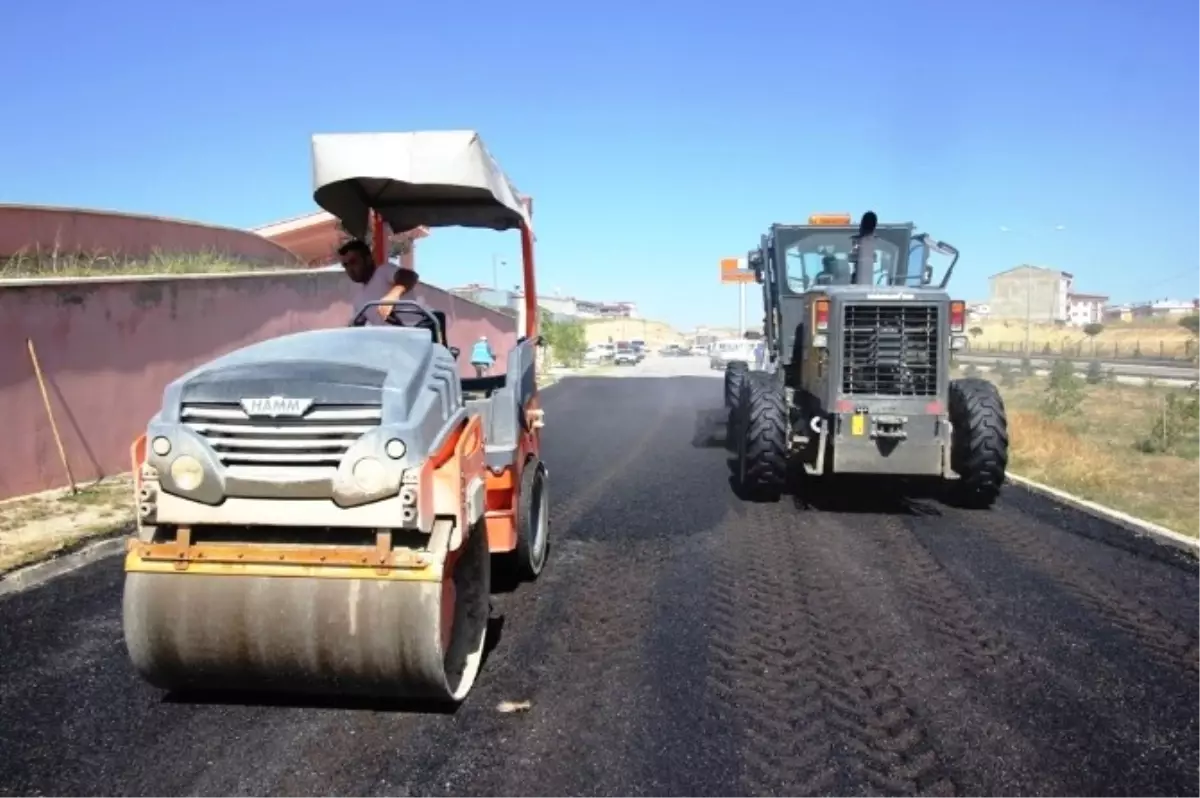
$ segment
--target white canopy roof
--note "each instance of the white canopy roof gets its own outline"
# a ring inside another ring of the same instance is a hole
[[[376,210],[396,233],[418,227],[456,226],[505,230],[531,224],[519,195],[475,131],[432,131],[424,132],[356,134],[317,134],[312,137],[314,199],[319,206],[340,219],[349,234],[362,238],[368,237],[368,211]]]

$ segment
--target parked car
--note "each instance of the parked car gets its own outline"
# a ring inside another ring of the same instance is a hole
[[[612,364],[619,366],[631,366],[636,365],[641,362],[642,357],[634,348],[631,342],[625,341],[620,341],[616,343]]]
[[[749,363],[754,363],[754,349],[757,344],[756,341],[744,339],[727,339],[715,342],[710,353],[710,369],[724,370],[732,360],[740,360]]]

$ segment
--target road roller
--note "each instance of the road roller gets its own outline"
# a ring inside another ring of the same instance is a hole
[[[548,471],[539,454],[543,418],[536,378],[538,322],[531,201],[517,192],[475,131],[313,135],[314,200],[355,237],[374,240],[376,261],[386,258],[387,231],[456,226],[520,232],[524,275],[523,331],[499,375],[463,378],[447,334],[455,320],[414,301],[374,302],[352,310],[345,326],[287,334],[233,351],[185,374],[165,387],[161,408],[132,446],[138,521],[124,560],[123,629],[130,660],[146,682],[169,691],[241,690],[417,699],[456,703],[467,697],[483,661],[493,574],[532,582],[545,566],[548,532]],[[363,324],[366,315],[386,304],[387,324]]]

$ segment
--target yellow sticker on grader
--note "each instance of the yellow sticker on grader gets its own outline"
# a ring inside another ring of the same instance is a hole
[[[852,436],[864,436],[865,418],[865,414],[857,413],[852,416],[851,423],[851,432]]]

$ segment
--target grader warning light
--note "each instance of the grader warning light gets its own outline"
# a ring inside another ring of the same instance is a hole
[[[852,222],[851,214],[814,214],[809,217],[809,225],[826,226],[850,225]]]
[[[828,329],[829,310],[829,304],[828,300],[819,300],[814,303],[814,309],[815,329],[824,331]]]
[[[965,327],[965,302],[960,300],[955,300],[950,303],[949,319],[950,329],[952,333],[962,333]]]

